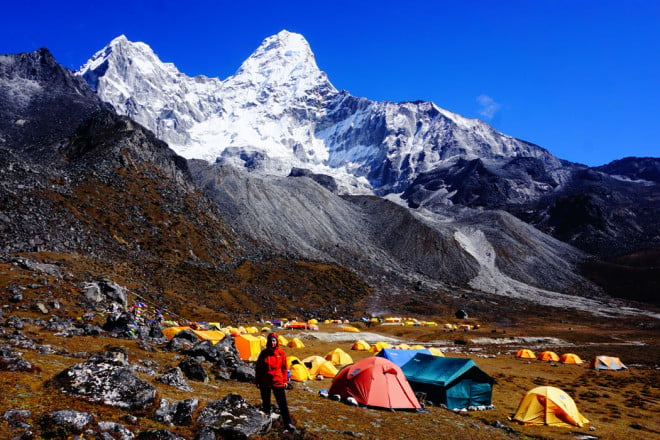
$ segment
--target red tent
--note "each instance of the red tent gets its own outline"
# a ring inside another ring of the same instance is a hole
[[[340,395],[342,399],[353,397],[359,404],[368,406],[392,409],[419,409],[421,406],[401,369],[394,363],[384,358],[378,357],[368,357],[356,363],[343,368],[335,377],[329,390],[329,395]]]

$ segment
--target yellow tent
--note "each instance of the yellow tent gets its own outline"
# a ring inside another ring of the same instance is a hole
[[[331,361],[335,365],[346,365],[354,363],[352,357],[340,348],[336,348],[325,355],[325,359]]]
[[[338,371],[334,365],[329,361],[320,356],[310,356],[303,359],[303,364],[309,369],[311,377],[319,375],[330,378],[335,376]]]
[[[357,328],[352,326],[344,326],[340,328],[341,331],[346,332],[359,332],[361,331]]]
[[[251,335],[245,334],[234,336],[235,345],[239,353],[240,358],[245,361],[256,361],[261,351],[261,342],[259,338]]]
[[[162,332],[167,339],[170,340],[179,332],[183,330],[190,330],[190,327],[186,326],[175,326],[173,327],[169,327],[162,330]]]
[[[555,361],[553,362],[559,361],[559,357],[555,352],[551,351],[544,351],[538,355],[538,360],[547,361]]]
[[[370,352],[377,353],[381,351],[382,349],[387,348],[392,348],[390,344],[386,342],[377,342],[371,346]]]
[[[226,335],[222,331],[216,330],[193,330],[193,333],[198,336],[199,340],[210,340],[214,344],[224,339]]]
[[[302,362],[310,371],[318,369],[318,366],[326,360],[322,357],[317,355],[313,355],[307,357],[302,360]]]
[[[423,345],[419,344],[416,344],[410,347],[411,350],[423,350],[427,348]]]
[[[294,356],[287,356],[287,368],[290,369],[292,365],[297,364],[295,363],[301,364],[303,363],[298,357]]]
[[[397,345],[393,348],[398,349],[407,350],[411,349],[411,346],[407,344],[403,343]]]
[[[581,365],[583,362],[579,356],[573,353],[564,353],[559,359],[559,361],[565,364],[572,364]]]
[[[572,398],[562,390],[554,387],[546,386],[541,386],[531,390],[523,397],[513,418],[515,420],[524,424],[539,425],[563,426],[568,427],[572,425],[582,427],[589,422],[586,418],[581,415],[576,406]]]
[[[537,357],[536,356],[532,350],[526,349],[519,349],[516,354],[515,356],[516,358],[529,359],[534,359]]]
[[[295,348],[304,348],[305,346],[304,344],[299,338],[295,337],[289,341],[287,345],[288,347]]]
[[[309,371],[304,365],[300,363],[296,363],[290,367],[291,379],[295,381],[302,382],[311,379],[311,376]]]
[[[364,351],[369,351],[371,347],[366,341],[362,340],[357,340],[353,345],[351,349],[353,350]]]
[[[318,324],[318,320],[314,318],[307,320],[307,324]]]
[[[279,345],[282,347],[287,346],[289,341],[288,340],[287,338],[281,335],[278,335],[278,337]]]
[[[250,327],[246,327],[246,329],[247,333],[252,335],[257,334],[259,333],[259,329],[257,327],[251,326]]]
[[[328,378],[332,378],[336,376],[338,372],[337,368],[333,365],[331,361],[326,360],[319,365],[315,372],[310,370],[310,375],[313,377],[319,375]]]
[[[439,349],[434,347],[430,347],[428,350],[432,355],[440,357],[444,357],[444,353]]]
[[[267,340],[265,336],[259,335],[258,338],[262,347],[266,347],[267,343]]]

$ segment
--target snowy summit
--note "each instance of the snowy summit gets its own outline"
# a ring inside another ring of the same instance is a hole
[[[460,159],[503,159],[517,157],[531,157],[541,160],[550,170],[561,167],[559,160],[542,148],[500,133],[482,121],[463,117],[428,102],[393,103],[372,101],[335,89],[324,72],[320,71],[308,43],[302,35],[284,30],[265,39],[234,75],[223,80],[202,76],[188,77],[170,63],[163,63],[147,44],[129,41],[125,36],[118,37],[92,57],[78,72],[104,101],[111,103],[119,113],[125,114],[152,130],[181,156],[231,164],[257,172],[287,176],[294,166],[333,176],[343,192],[373,191],[378,194],[404,191],[418,175],[440,167],[449,167]]]

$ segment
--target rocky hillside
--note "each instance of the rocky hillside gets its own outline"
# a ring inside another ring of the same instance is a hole
[[[2,107],[0,117],[3,122],[15,121],[3,131],[0,159],[0,247],[6,259],[18,253],[48,251],[58,255],[55,259],[79,268],[75,275],[78,280],[109,276],[160,302],[175,304],[193,316],[196,307],[208,307],[223,315],[266,312],[273,313],[297,309],[292,301],[263,301],[282,294],[283,279],[295,286],[294,291],[303,291],[318,304],[326,304],[334,293],[339,309],[345,304],[352,309],[370,290],[357,276],[340,267],[282,257],[270,253],[264,245],[246,239],[235,233],[212,202],[194,188],[187,163],[150,132],[127,118],[114,114],[81,82],[57,64],[48,51],[41,50],[34,53],[2,57],[0,87]]]

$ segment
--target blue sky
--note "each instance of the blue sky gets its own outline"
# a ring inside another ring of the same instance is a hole
[[[626,156],[660,156],[660,0],[569,0],[487,1],[470,0],[402,1],[235,1],[56,1],[4,2],[0,32],[0,53],[20,53],[47,46],[61,64],[75,70],[114,37],[124,33],[130,40],[148,43],[163,61],[171,62],[188,75],[202,74],[224,78],[234,73],[264,38],[285,29],[305,35],[321,68],[336,87],[370,99],[391,101],[426,100],[467,117],[480,118],[504,133],[541,145],[562,159],[598,166]]]

